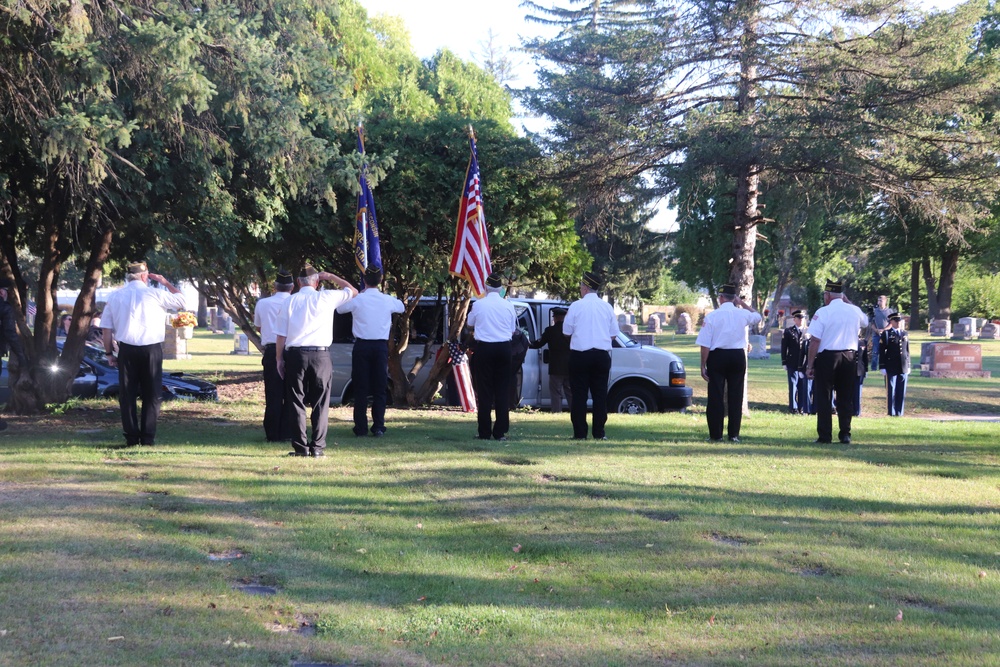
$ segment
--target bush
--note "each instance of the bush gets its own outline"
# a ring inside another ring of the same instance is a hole
[[[953,298],[953,313],[958,317],[968,316],[990,319],[1000,317],[1000,275],[979,275],[959,278],[956,282]]]

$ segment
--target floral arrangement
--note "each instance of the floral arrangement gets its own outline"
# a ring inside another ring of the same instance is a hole
[[[185,311],[180,311],[172,320],[172,326],[175,328],[181,328],[189,326],[195,326],[197,323],[197,318],[193,313]]]

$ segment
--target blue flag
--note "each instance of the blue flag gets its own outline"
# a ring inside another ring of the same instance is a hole
[[[373,196],[367,180],[367,163],[363,161],[359,182],[360,191],[358,197],[358,201],[354,242],[354,251],[357,264],[362,273],[371,265],[381,270],[382,266],[379,232]],[[358,150],[361,155],[365,155],[362,125],[358,125]]]

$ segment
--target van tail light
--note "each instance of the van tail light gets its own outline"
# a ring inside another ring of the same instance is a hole
[[[686,386],[686,373],[682,361],[671,361],[669,368],[669,378],[670,386],[679,387]]]

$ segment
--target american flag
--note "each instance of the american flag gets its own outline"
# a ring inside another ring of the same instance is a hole
[[[449,358],[448,360],[449,364],[454,365],[466,363],[467,357],[461,345],[458,341],[453,341],[448,343],[449,354]]]
[[[366,177],[367,163],[363,162],[359,182],[360,191],[358,197],[356,224],[354,239],[354,251],[357,264],[363,274],[368,265],[382,269],[379,232],[373,196]],[[358,130],[358,151],[363,157],[365,153],[363,138],[363,128],[359,123]]]
[[[451,275],[467,279],[478,297],[485,293],[485,280],[492,271],[485,217],[483,209],[479,169],[475,139],[470,127],[470,140],[471,154],[459,210],[455,241],[449,268]]]
[[[477,402],[468,357],[460,343],[452,340],[448,345],[448,361],[452,368],[453,380],[458,391],[460,402],[463,412],[477,412]]]
[[[37,306],[34,302],[29,301],[27,305],[26,312],[26,316],[28,319],[32,319],[36,316],[37,312]]]

